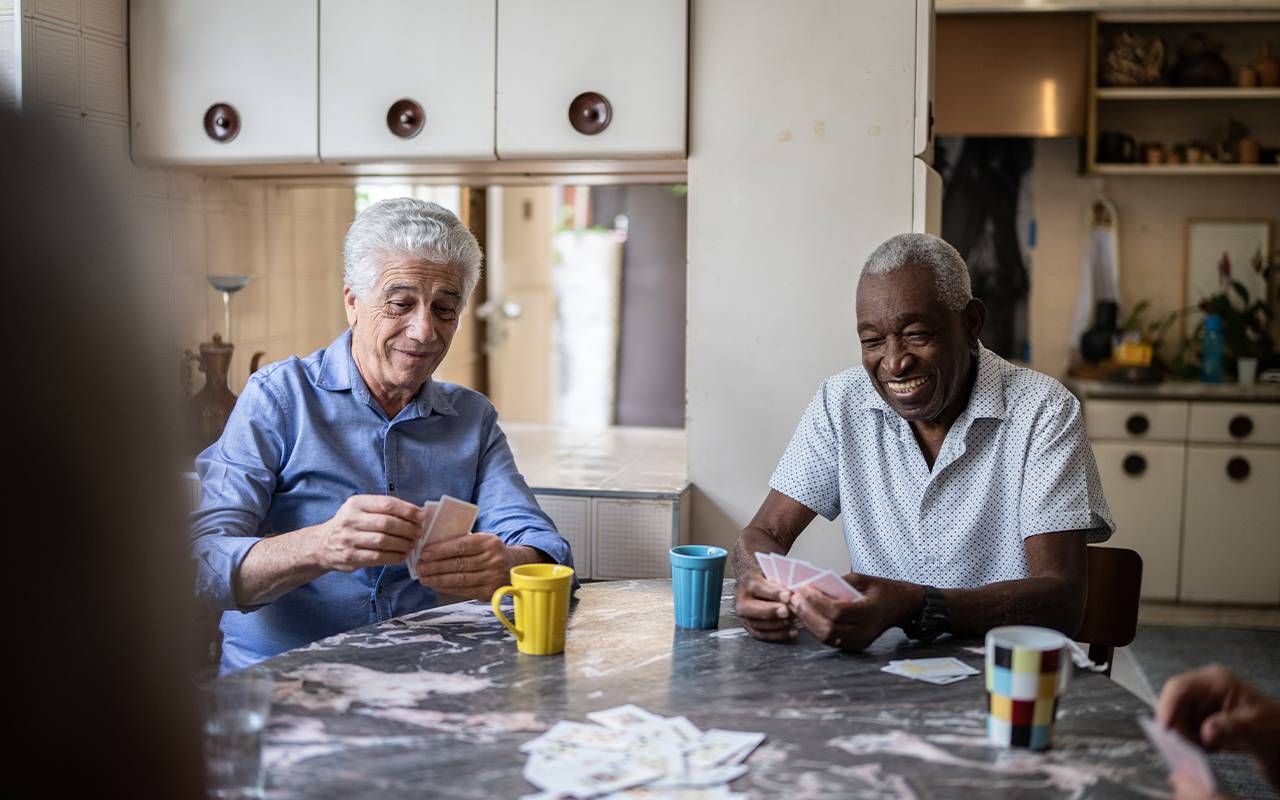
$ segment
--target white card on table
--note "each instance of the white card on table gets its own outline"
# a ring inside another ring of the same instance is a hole
[[[1215,792],[1216,783],[1205,752],[1176,731],[1162,727],[1150,717],[1139,717],[1139,723],[1148,738],[1164,758],[1169,767],[1170,773],[1179,772],[1191,776],[1199,781],[1206,792]]]
[[[663,717],[651,713],[633,704],[627,704],[615,707],[587,713],[585,718],[611,729],[622,730],[635,726],[651,724],[663,721]]]
[[[568,749],[582,749],[615,752],[624,752],[636,742],[630,734],[598,725],[563,720],[557,722],[543,734],[521,745],[520,751],[525,753],[538,752],[561,751]]]
[[[920,677],[944,675],[975,675],[980,674],[978,670],[953,657],[940,657],[936,658],[907,659],[891,661],[889,665],[897,673],[913,677]]]

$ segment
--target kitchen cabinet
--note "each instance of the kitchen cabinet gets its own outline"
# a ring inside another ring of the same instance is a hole
[[[496,150],[499,158],[653,158],[685,155],[688,0],[497,0],[497,38]]]
[[[200,165],[317,161],[317,0],[273,0],[267,4],[250,0],[225,0],[215,3],[194,0],[130,3],[132,153],[136,161],[153,164]]]
[[[494,110],[493,100],[496,9],[495,0],[379,0],[375,5],[363,0],[320,0],[319,61],[319,149],[323,161],[430,160],[434,159],[493,160]]]
[[[1193,601],[1280,604],[1280,490],[1280,448],[1258,448],[1198,445],[1188,447],[1181,599]]]
[[[1105,492],[1118,529],[1109,544],[1136,550],[1144,560],[1142,597],[1150,599],[1280,605],[1280,481],[1280,393],[1262,386],[1248,391],[1229,386],[1203,387],[1193,384],[1172,384],[1146,389],[1146,395],[1081,380],[1074,388],[1083,396],[1086,422]],[[1096,397],[1091,392],[1128,397]]]

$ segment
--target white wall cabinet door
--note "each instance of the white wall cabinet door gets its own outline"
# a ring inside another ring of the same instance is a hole
[[[1280,449],[1192,446],[1188,448],[1186,484],[1181,599],[1191,601],[1277,604],[1280,600],[1280,492]]]
[[[914,155],[928,164],[933,164],[933,106],[935,75],[934,65],[935,41],[935,18],[933,0],[916,0],[915,105],[914,140]]]
[[[1177,500],[1183,488],[1185,447],[1179,444],[1132,444],[1124,442],[1094,442],[1093,447],[1106,497],[1117,526],[1116,534],[1104,545],[1134,549],[1143,559],[1142,597],[1156,599],[1176,599],[1178,595],[1179,559],[1181,546],[1182,508]]]
[[[572,158],[679,157],[685,154],[688,0],[498,0],[496,145],[499,158]],[[583,133],[571,122],[571,106],[578,100],[575,116]]]
[[[132,150],[135,161],[156,164],[191,164],[307,162],[317,161],[317,0],[218,0],[152,0],[130,3]],[[230,110],[212,111],[221,104]]]
[[[320,0],[320,157],[326,161],[428,160],[433,159],[494,160],[494,68],[497,0]]]

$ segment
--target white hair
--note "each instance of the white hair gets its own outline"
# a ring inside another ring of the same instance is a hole
[[[409,258],[435,264],[447,264],[458,270],[463,284],[463,302],[467,302],[480,277],[482,254],[476,238],[451,211],[437,204],[406,197],[383,200],[371,205],[359,214],[349,227],[344,241],[344,283],[363,301],[376,285],[382,268],[390,259]]]
[[[972,298],[969,271],[963,259],[954,247],[939,237],[921,233],[905,233],[894,236],[878,246],[868,258],[863,269],[863,274],[885,275],[910,266],[922,266],[933,272],[937,296],[944,306],[953,311],[961,312]]]

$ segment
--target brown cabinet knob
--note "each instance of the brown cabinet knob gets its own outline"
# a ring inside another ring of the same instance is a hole
[[[610,123],[612,115],[611,105],[606,97],[596,92],[584,92],[575,97],[569,107],[569,121],[575,130],[585,135],[595,135],[605,130]]]
[[[417,135],[422,129],[425,123],[425,112],[420,104],[410,99],[405,98],[397,101],[391,105],[387,112],[386,121],[387,126],[393,135],[403,139],[410,139]]]
[[[1243,481],[1250,475],[1250,464],[1245,458],[1236,456],[1230,459],[1227,464],[1226,470],[1229,477],[1235,481]]]
[[[1238,415],[1229,420],[1228,429],[1231,435],[1236,438],[1244,438],[1249,436],[1253,429],[1253,424],[1251,418],[1245,415]]]
[[[1146,459],[1141,454],[1133,453],[1126,456],[1122,463],[1122,467],[1125,473],[1132,476],[1139,476],[1145,472],[1147,465]]]
[[[1136,413],[1128,417],[1125,424],[1126,430],[1131,434],[1136,436],[1144,434],[1148,431],[1150,426],[1149,420],[1144,414]]]
[[[204,116],[203,123],[206,134],[215,141],[224,144],[233,141],[240,131],[241,123],[238,111],[228,103],[217,103],[210,106]]]

